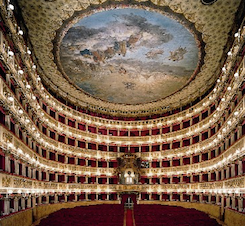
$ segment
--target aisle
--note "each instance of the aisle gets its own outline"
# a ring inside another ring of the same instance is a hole
[[[125,223],[124,221],[124,226],[135,226],[135,221],[133,215],[133,210],[131,209],[126,209],[125,212],[125,221],[124,219]]]

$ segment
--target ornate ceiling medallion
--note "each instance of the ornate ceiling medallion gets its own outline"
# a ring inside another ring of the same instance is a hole
[[[203,63],[204,51],[204,44],[199,33],[195,29],[194,25],[185,19],[182,15],[174,13],[167,7],[159,8],[140,5],[125,6],[119,3],[119,5],[78,12],[76,12],[72,18],[68,19],[57,33],[55,41],[55,59],[60,71],[66,79],[78,89],[92,97],[108,102],[120,104],[128,104],[132,105],[149,103],[165,98],[179,91],[195,78]]]

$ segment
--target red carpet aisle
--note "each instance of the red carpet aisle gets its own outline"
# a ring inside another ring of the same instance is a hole
[[[125,210],[126,212],[126,226],[135,226],[134,220],[133,216],[134,218],[133,214],[133,210],[129,209]]]
[[[216,220],[211,218],[206,214],[200,211],[193,209],[188,209],[181,207],[169,206],[155,205],[151,205],[135,205],[134,214],[136,226],[219,226]]]
[[[51,214],[46,218],[42,219],[39,226],[123,226],[124,210],[123,205],[115,204],[108,205],[104,205],[88,206],[82,206],[69,209],[62,209],[56,212]]]

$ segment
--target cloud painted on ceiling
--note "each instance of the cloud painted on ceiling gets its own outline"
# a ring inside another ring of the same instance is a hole
[[[115,9],[96,13],[82,19],[70,28],[62,41],[60,48],[60,60],[64,71],[70,80],[78,87],[87,93],[95,97],[114,103],[135,104],[151,102],[166,97],[182,88],[189,81],[197,66],[198,62],[198,48],[194,36],[181,24],[175,20],[156,12],[149,11],[141,9],[129,9]]]

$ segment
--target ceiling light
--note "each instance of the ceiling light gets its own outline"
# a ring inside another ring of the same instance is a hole
[[[14,57],[14,55],[13,51],[9,50],[11,51],[8,51],[8,55],[12,57],[13,55]]]
[[[234,77],[238,77],[240,75],[236,72],[234,75]]]
[[[7,8],[9,10],[14,10],[14,5],[10,4],[9,4]]]
[[[227,89],[227,90],[231,90],[231,89],[230,85]]]
[[[21,109],[20,108],[18,112],[20,113],[18,114],[23,114],[23,110]]]
[[[9,95],[8,100],[12,102],[13,100],[14,102],[14,99],[11,95],[10,97]]]
[[[19,35],[23,35],[23,31],[21,30],[19,30],[18,33]]]
[[[31,87],[28,83],[26,86],[27,89],[30,89]]]

